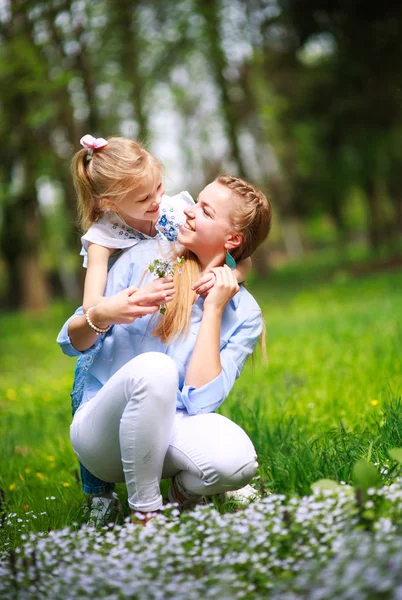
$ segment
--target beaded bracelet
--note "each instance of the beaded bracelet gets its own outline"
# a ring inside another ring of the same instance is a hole
[[[89,325],[89,327],[95,331],[97,335],[103,334],[107,332],[111,327],[111,325],[109,325],[105,328],[100,328],[94,325],[91,320],[89,315],[90,311],[95,307],[90,307],[86,312],[85,316],[87,324]]]

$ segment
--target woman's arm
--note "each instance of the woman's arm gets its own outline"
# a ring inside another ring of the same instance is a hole
[[[182,389],[178,398],[179,406],[191,415],[213,412],[221,405],[232,389],[235,382],[241,373],[247,359],[252,353],[262,332],[263,324],[261,312],[256,303],[241,303],[239,318],[237,326],[223,342],[223,346],[220,351],[220,358],[222,369],[217,377],[202,387],[195,387],[185,384]]]
[[[116,250],[113,248],[109,248],[90,242],[87,253],[87,259],[88,263],[84,286],[83,309],[85,314],[89,308],[96,305],[103,296],[106,284],[109,258]]]
[[[226,305],[234,295],[238,292],[239,288],[234,272],[226,266],[217,268],[213,270],[217,279],[214,286],[205,299],[202,319],[196,342],[185,377],[185,385],[198,388],[210,382],[218,376],[222,369],[220,357],[220,332],[222,315]]]

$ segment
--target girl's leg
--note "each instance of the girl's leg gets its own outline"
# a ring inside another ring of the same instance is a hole
[[[90,472],[79,462],[82,487],[83,492],[86,494],[97,496],[111,497],[114,490],[114,483],[106,482],[96,477]]]
[[[245,432],[237,425],[223,416],[213,413],[191,416],[186,413],[177,413],[170,443],[164,464],[162,478],[175,476],[175,484],[180,494],[190,501],[196,502],[202,495],[213,495],[241,488],[249,482],[254,474],[257,467],[256,454],[253,444]]]
[[[133,359],[116,372],[93,399],[79,408],[75,415],[70,431],[73,448],[80,460],[91,473],[101,479],[111,482],[126,481],[129,506],[134,510],[146,512],[159,509],[163,503],[159,486],[164,458],[168,447],[175,413],[178,382],[177,369],[172,359],[160,353],[145,353]]]

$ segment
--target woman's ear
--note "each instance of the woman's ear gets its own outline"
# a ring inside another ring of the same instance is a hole
[[[225,242],[225,249],[228,251],[232,250],[237,247],[238,247],[242,244],[243,240],[243,233],[239,232],[235,232],[230,235],[229,239]]]

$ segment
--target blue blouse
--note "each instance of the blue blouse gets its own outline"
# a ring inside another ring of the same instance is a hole
[[[82,403],[87,402],[95,395],[117,370],[134,357],[145,352],[161,352],[171,357],[175,362],[179,376],[179,388],[177,394],[177,409],[186,411],[192,415],[211,412],[219,407],[230,392],[248,357],[252,353],[262,329],[262,318],[260,308],[249,292],[242,285],[239,291],[226,306],[222,318],[220,337],[220,355],[222,370],[220,374],[210,382],[199,388],[186,385],[184,381],[188,365],[192,355],[202,317],[204,299],[200,297],[193,306],[191,323],[188,336],[179,338],[167,344],[151,334],[158,315],[153,315],[142,317],[127,325],[113,325],[106,335],[101,336],[91,348],[84,352],[80,352],[74,348],[68,335],[68,326],[71,319],[84,313],[80,307],[64,325],[58,336],[57,340],[63,352],[70,356],[78,356],[73,393],[73,411]],[[167,242],[151,238],[125,251],[109,272],[105,295],[111,296],[132,285],[142,286],[155,278],[148,270],[149,264],[156,258],[167,258],[171,247]]]

